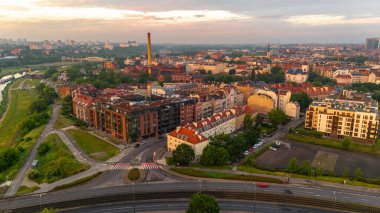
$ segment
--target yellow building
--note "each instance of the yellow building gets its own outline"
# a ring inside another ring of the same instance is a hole
[[[312,129],[322,132],[327,136],[335,137],[339,138],[350,137],[358,141],[365,142],[374,142],[377,136],[379,122],[378,109],[378,103],[371,99],[371,95],[366,93],[344,90],[339,94],[323,99],[314,100],[306,112],[305,124],[305,128]]]

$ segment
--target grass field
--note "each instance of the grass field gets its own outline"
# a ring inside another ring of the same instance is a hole
[[[17,192],[16,195],[19,196],[27,194],[37,190],[41,188],[37,186],[31,187],[21,186]]]
[[[259,181],[273,183],[278,183],[282,184],[284,182],[279,179],[259,176],[252,175],[254,176],[247,175],[235,174],[231,174],[219,172],[214,172],[198,170],[191,168],[171,168],[172,171],[182,174],[190,176],[207,178],[220,179],[236,180],[247,181]]]
[[[26,120],[29,112],[29,107],[31,103],[37,96],[34,90],[29,91],[27,90],[11,90],[11,100],[8,112],[5,116],[3,121],[0,125],[0,149],[9,146],[13,142],[17,140],[19,136],[18,132],[20,128],[21,123]],[[18,83],[23,80],[21,79],[15,82]]]
[[[321,181],[337,183],[344,183],[345,179],[347,181],[346,184],[357,186],[369,187],[376,188],[380,188],[380,185],[372,184],[370,184],[358,181],[352,180],[348,180],[347,178],[331,176],[318,176],[317,178],[309,176],[300,175],[291,173],[283,172],[277,172],[262,170],[257,168],[245,166],[238,166],[238,170],[240,171],[251,172],[254,174],[256,173],[261,174],[273,175],[281,177],[285,177],[287,176],[291,177],[296,178],[308,179],[312,181]]]
[[[336,139],[326,138],[318,138],[310,136],[306,136],[292,133],[288,133],[285,137],[286,139],[313,144],[339,149],[343,149],[341,141]],[[366,153],[378,155],[380,155],[380,143],[378,142],[372,146],[368,146],[359,144],[358,143],[354,143],[350,146],[349,151],[361,152]]]
[[[74,124],[74,121],[71,120],[66,118],[65,116],[60,113],[62,112],[60,112],[57,117],[57,119],[53,126],[56,129],[60,129],[70,126]]]
[[[47,143],[50,148],[48,152],[44,154],[38,154],[37,158],[39,162],[35,169],[39,171],[40,176],[34,180],[39,183],[48,182],[53,182],[78,173],[85,170],[90,167],[77,161],[71,152],[61,139],[57,134],[50,134],[43,143]]]
[[[114,156],[119,153],[119,150],[114,146],[95,136],[91,134],[81,130],[75,129],[71,129],[67,130],[67,132],[78,144],[83,150],[86,154],[95,159],[104,161]]]

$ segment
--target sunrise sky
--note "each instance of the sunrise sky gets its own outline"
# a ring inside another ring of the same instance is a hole
[[[249,0],[118,0],[0,0],[0,38],[25,38],[29,40],[59,39],[125,41],[130,40],[145,41],[146,32],[150,31],[152,35],[152,40],[157,43],[253,43],[276,42],[285,43],[324,42],[336,42],[363,43],[366,37],[380,37],[380,2],[375,0]]]

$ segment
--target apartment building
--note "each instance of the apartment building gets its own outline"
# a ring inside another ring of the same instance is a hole
[[[168,134],[167,139],[167,146],[169,151],[174,151],[178,145],[183,143],[187,144],[193,148],[196,156],[198,156],[202,154],[204,148],[208,145],[209,141],[208,138],[222,133],[229,134],[241,128],[243,124],[245,113],[244,107],[237,107],[239,106],[217,113],[212,116],[190,124],[184,126],[180,126]]]
[[[351,137],[357,141],[363,142],[372,143],[376,140],[379,122],[378,109],[378,103],[371,99],[371,95],[367,93],[344,90],[340,93],[329,97],[330,98],[317,99],[310,105],[306,113],[305,124],[305,128],[312,129],[322,132],[327,136],[338,138]]]

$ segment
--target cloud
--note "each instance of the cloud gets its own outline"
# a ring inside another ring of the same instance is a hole
[[[50,20],[58,21],[79,20],[102,20],[106,21],[121,20],[130,21],[134,23],[152,24],[159,23],[163,23],[167,24],[174,23],[182,23],[205,22],[213,21],[236,20],[240,20],[249,19],[249,16],[239,14],[224,10],[179,10],[157,11],[145,11],[135,10],[119,9],[104,7],[76,7],[54,6],[47,4],[43,4],[38,0],[25,0],[22,5],[20,2],[10,0],[0,0],[0,17],[2,18],[1,22],[10,21],[21,21],[38,22]]]
[[[329,15],[320,14],[316,15],[312,15],[292,16],[282,20],[283,21],[298,25],[310,25],[314,26],[323,25],[348,25],[369,24],[380,24],[380,17],[349,17],[341,15]]]

